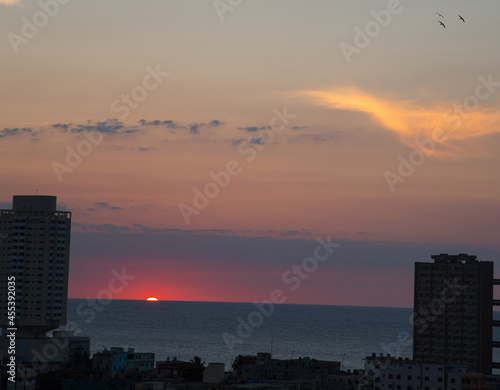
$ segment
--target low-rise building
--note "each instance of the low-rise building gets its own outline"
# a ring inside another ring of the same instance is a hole
[[[133,348],[126,350],[121,347],[113,347],[109,350],[106,350],[93,354],[92,365],[93,369],[102,373],[105,378],[115,378],[120,374],[139,374],[152,373],[154,370],[154,353],[143,353],[135,352]]]
[[[242,380],[250,382],[254,381],[267,383],[275,381],[285,382],[296,381],[303,382],[302,389],[311,389],[328,386],[334,378],[330,378],[340,370],[340,362],[336,361],[322,361],[305,357],[301,357],[297,359],[273,359],[269,353],[259,353],[255,356],[244,356],[240,355],[236,360],[236,377]]]
[[[166,361],[156,361],[156,371],[157,377],[166,380],[181,380],[181,366],[187,362],[177,360],[176,358],[170,359],[168,357]]]
[[[475,384],[478,380],[474,377],[469,377],[466,381],[467,372],[467,367],[458,365],[425,364],[406,358],[397,358],[390,355],[377,354],[373,354],[365,358],[365,370],[367,376],[373,384],[373,390],[406,390],[411,388],[413,390],[461,390],[464,382],[468,381],[472,389],[476,389]]]
[[[16,359],[19,364],[36,364],[42,366],[55,363],[65,363],[85,360],[89,358],[90,344],[90,339],[86,336],[74,336],[72,332],[54,332],[53,337],[35,338],[16,338]],[[8,344],[8,340],[4,334],[0,338],[0,354],[5,357],[10,356],[6,353]],[[2,347],[6,350],[1,354]]]
[[[103,378],[116,378],[119,374],[123,374],[125,372],[127,361],[127,354],[122,351],[117,350],[113,348],[112,350],[105,350],[94,354],[92,360],[92,368],[97,371],[103,374]]]
[[[219,384],[223,382],[225,378],[225,363],[209,363],[205,369],[203,373],[203,382],[210,384]]]
[[[126,371],[128,373],[143,373],[152,372],[154,369],[155,357],[155,353],[135,352],[133,348],[129,348],[127,352]]]

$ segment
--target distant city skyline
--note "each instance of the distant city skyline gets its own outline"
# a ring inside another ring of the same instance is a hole
[[[474,253],[480,260],[497,262],[500,256],[499,221],[500,74],[497,46],[499,2],[486,0],[480,5],[463,0],[434,3],[405,0],[362,2],[321,0],[311,3],[295,0],[226,2],[200,1],[139,2],[135,0],[85,1],[2,0],[0,6],[2,69],[0,75],[2,114],[0,123],[1,209],[10,209],[12,195],[52,195],[58,198],[58,209],[72,211],[72,233],[69,298],[97,297],[119,273],[133,277],[113,299],[142,299],[251,302],[267,300],[275,289],[284,291],[287,303],[413,307],[413,263],[437,253]],[[325,260],[314,259],[318,238],[340,244]]]

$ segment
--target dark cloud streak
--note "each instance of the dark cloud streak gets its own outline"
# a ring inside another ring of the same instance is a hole
[[[25,134],[35,135],[38,134],[34,132],[32,128],[5,128],[2,130],[0,130],[0,138],[11,136],[15,136]]]

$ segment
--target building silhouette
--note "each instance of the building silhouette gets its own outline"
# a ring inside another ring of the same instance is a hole
[[[14,196],[12,210],[0,210],[0,307],[0,327],[5,329],[9,327],[8,309],[8,277],[15,276],[15,321],[17,329],[17,337],[36,338],[45,336],[47,332],[66,324],[71,220],[71,212],[56,210],[57,197],[53,196]]]
[[[494,263],[489,261],[478,261],[475,256],[464,254],[455,255],[442,254],[432,256],[434,263],[415,262],[414,287],[414,330],[413,359],[421,363],[466,366],[470,371],[491,374],[492,366],[492,350],[493,274]]]

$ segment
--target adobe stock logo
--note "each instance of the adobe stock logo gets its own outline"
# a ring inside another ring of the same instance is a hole
[[[280,288],[275,288],[269,294],[269,300],[263,300],[262,302],[254,301],[253,303],[256,309],[250,312],[245,319],[240,316],[236,318],[237,324],[235,334],[226,332],[221,336],[230,352],[233,353],[237,346],[243,344],[247,339],[251,337],[255,329],[263,325],[266,319],[272,316],[275,311],[275,305],[285,303],[287,299],[286,293]],[[327,236],[325,241],[321,236],[316,239],[317,244],[311,256],[305,257],[302,261],[300,265],[294,264],[289,269],[284,271],[281,276],[281,282],[288,287],[291,292],[297,291],[304,280],[308,280],[312,274],[316,272],[321,264],[331,257],[335,250],[340,247],[340,243],[332,242],[330,236]]]
[[[22,23],[21,31],[21,35],[11,32],[6,35],[14,52],[18,54],[20,50],[20,46],[28,44],[33,39],[36,37],[41,29],[47,26],[51,18],[55,18],[60,12],[60,6],[68,4],[70,0],[41,0],[37,2],[41,9],[32,15],[31,20],[25,17],[21,18]]]
[[[237,6],[238,7],[244,1],[242,0],[214,0],[212,3],[214,9],[219,17],[220,21],[223,22],[225,18],[224,14],[228,12],[233,12]]]
[[[375,38],[381,33],[382,29],[387,27],[391,23],[393,15],[399,14],[404,10],[399,0],[389,0],[386,8],[379,11],[371,10],[370,14],[374,18],[366,23],[363,29],[357,26],[354,27],[354,32],[353,45],[344,41],[340,43],[340,48],[348,64],[352,63],[352,56],[355,54],[360,54],[362,50],[366,48],[372,41]]]
[[[431,137],[423,139],[415,139],[414,142],[417,148],[413,148],[406,158],[400,154],[398,158],[399,163],[396,172],[389,171],[385,171],[383,175],[392,193],[396,192],[396,185],[404,182],[415,173],[417,167],[423,164],[432,155],[436,152],[438,145],[442,144],[447,140],[451,134],[462,126],[464,120],[468,118],[470,114],[478,110],[482,102],[490,98],[500,86],[500,81],[493,80],[493,75],[491,74],[485,77],[481,75],[477,77],[478,83],[474,89],[474,92],[463,99],[462,103],[455,103],[447,110],[443,114],[442,119],[444,124],[449,125],[449,130],[446,131],[440,128],[433,129]]]
[[[203,185],[201,190],[197,187],[193,188],[193,194],[191,205],[183,203],[178,204],[178,208],[186,224],[190,224],[193,217],[199,215],[201,211],[209,205],[211,200],[219,196],[222,190],[228,187],[232,178],[239,175],[243,170],[242,164],[236,160],[230,160],[225,165],[225,169],[216,172],[210,171],[208,175],[211,179]],[[247,156],[244,161],[250,163],[254,161],[258,154],[266,149],[267,145],[271,143],[275,138],[275,134],[284,130],[286,126],[290,124],[290,119],[296,118],[296,114],[289,114],[285,105],[281,112],[275,108],[273,110],[274,115],[270,120],[268,126],[260,129],[255,137],[250,137],[240,143],[237,149],[240,156]],[[283,124],[277,125],[278,120]]]
[[[66,145],[66,155],[64,161],[65,163],[53,160],[51,166],[59,182],[63,181],[63,175],[73,172],[82,163],[84,159],[92,154],[94,150],[101,144],[106,133],[113,133],[114,129],[123,125],[115,119],[104,119],[96,123],[93,129],[79,132],[86,138],[79,141],[76,146]],[[145,67],[146,74],[143,77],[141,82],[130,89],[128,93],[123,93],[111,102],[110,109],[113,113],[121,114],[117,119],[124,120],[130,115],[131,111],[137,108],[139,104],[145,101],[150,92],[158,88],[170,73],[160,70],[160,64],[156,64],[154,68],[150,66]]]
[[[105,306],[109,305],[115,297],[125,289],[136,276],[131,274],[128,274],[124,266],[120,271],[114,269],[110,271],[112,276],[109,280],[105,288],[100,289],[96,295],[96,299],[87,298],[86,301],[79,304],[76,311],[79,317],[83,318],[84,322],[88,324],[95,320],[97,312],[102,312]],[[71,341],[69,335],[65,334],[62,338],[53,338],[43,346],[41,350],[34,348],[31,350],[33,367],[26,367],[23,373],[25,377],[35,377],[39,372],[43,372],[48,366],[50,362],[52,362],[59,356],[60,352],[66,349]],[[79,324],[74,321],[69,321],[64,327],[67,332],[73,332],[74,336],[81,334],[82,330]]]

